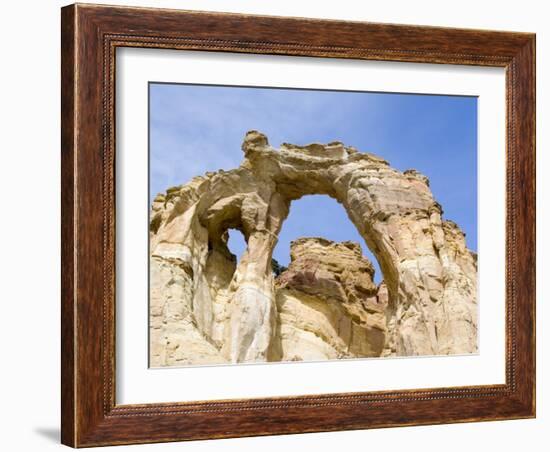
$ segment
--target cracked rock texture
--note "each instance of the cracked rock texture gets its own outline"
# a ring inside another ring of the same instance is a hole
[[[379,357],[385,346],[386,331],[385,303],[377,298],[378,288],[373,281],[374,270],[370,261],[363,257],[359,244],[351,242],[336,243],[320,238],[302,238],[291,243],[291,262],[288,269],[276,279],[276,301],[279,320],[274,350],[277,360],[291,361],[296,360],[316,360],[357,357]]]
[[[244,159],[237,169],[198,176],[185,185],[171,188],[153,201],[150,226],[150,363],[152,367],[245,362],[316,360],[343,358],[477,353],[477,257],[466,248],[464,234],[455,223],[442,220],[442,209],[432,196],[427,177],[414,170],[401,172],[390,167],[384,159],[338,142],[302,146],[283,144],[278,150],[271,147],[266,136],[256,131],[247,132],[243,145]],[[322,194],[332,197],[344,206],[349,217],[377,259],[385,280],[378,288],[373,282],[374,267],[362,254],[359,245],[351,242],[336,243],[320,238],[300,238],[292,243],[290,267],[277,277],[273,273],[271,263],[272,252],[292,201],[309,194]],[[227,244],[229,228],[239,229],[245,237],[248,247],[238,263],[228,249]]]

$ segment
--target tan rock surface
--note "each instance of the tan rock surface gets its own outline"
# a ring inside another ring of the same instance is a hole
[[[352,242],[335,243],[321,238],[302,238],[291,243],[291,262],[288,269],[276,279],[276,297],[280,329],[277,335],[281,343],[279,360],[288,361],[380,356],[385,346],[386,332],[385,304],[380,304],[377,298],[378,289],[372,279],[374,272],[372,264],[363,256],[359,245]]]
[[[382,159],[336,142],[303,146],[285,144],[278,150],[271,148],[264,134],[253,131],[246,135],[243,147],[245,157],[239,168],[196,177],[185,185],[171,188],[156,198],[152,206],[150,232],[151,266],[150,322],[151,366],[345,357],[473,353],[477,351],[477,279],[476,256],[466,248],[463,234],[455,223],[441,220],[442,210],[431,194],[428,179],[413,169],[400,173]],[[292,264],[276,282],[271,267],[272,252],[292,201],[308,194],[326,194],[341,203],[381,266],[385,282],[378,290],[372,282],[371,264],[361,256],[360,248],[348,242],[338,244],[319,239],[297,240],[292,247]],[[227,231],[230,227],[242,230],[247,242],[247,249],[238,264],[227,248]]]

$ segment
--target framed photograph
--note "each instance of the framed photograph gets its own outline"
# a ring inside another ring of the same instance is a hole
[[[534,34],[76,4],[62,10],[62,443],[78,447],[523,418],[535,417],[535,38]]]

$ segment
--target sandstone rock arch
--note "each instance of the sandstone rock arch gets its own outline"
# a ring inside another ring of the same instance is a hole
[[[382,328],[384,339],[362,352],[365,356],[455,354],[476,352],[477,348],[477,273],[475,256],[466,247],[463,234],[455,223],[441,220],[442,210],[430,191],[428,178],[413,170],[400,173],[381,158],[338,142],[302,146],[283,144],[278,151],[271,147],[266,136],[256,131],[247,132],[242,147],[245,159],[237,169],[198,176],[185,185],[169,189],[166,194],[157,196],[153,204],[150,225],[151,257],[151,348],[153,365],[167,365],[178,348],[181,362],[188,362],[182,346],[201,356],[200,362],[241,362],[277,360],[280,356],[277,335],[278,310],[276,300],[276,286],[271,269],[272,252],[292,201],[311,194],[327,195],[340,202],[381,266],[389,299]],[[247,248],[238,264],[227,248],[227,232],[229,228],[239,229],[246,238]],[[369,332],[369,311],[366,307],[356,321]]]

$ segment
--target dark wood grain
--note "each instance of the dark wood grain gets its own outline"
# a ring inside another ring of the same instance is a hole
[[[76,388],[74,384],[75,369],[74,354],[74,347],[75,331],[73,318],[75,314],[74,279],[74,252],[75,248],[74,231],[75,220],[74,213],[74,169],[75,147],[74,143],[75,131],[75,110],[74,106],[75,94],[74,90],[75,72],[74,8],[64,8],[62,12],[61,45],[61,71],[62,75],[61,88],[62,95],[61,102],[62,117],[61,144],[61,252],[62,259],[61,279],[61,301],[62,305],[61,314],[61,389],[62,393],[61,404],[61,410],[63,418],[61,432],[61,439],[64,444],[76,444],[74,427]]]
[[[73,447],[321,431],[534,417],[535,409],[535,38],[532,34],[288,18],[88,5],[72,5],[62,9],[62,370],[62,442]],[[502,385],[203,402],[119,406],[115,402],[115,210],[114,73],[116,48],[125,46],[270,54],[506,67],[507,137],[506,314],[506,384]]]

